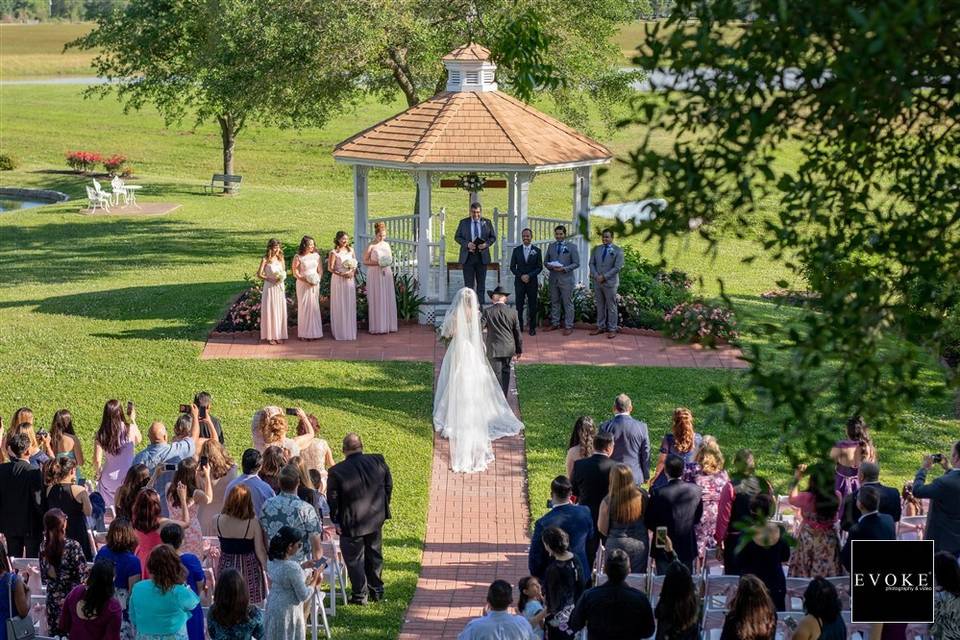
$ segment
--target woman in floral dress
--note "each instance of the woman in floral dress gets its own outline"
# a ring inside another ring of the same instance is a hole
[[[51,509],[44,515],[44,540],[40,551],[39,564],[42,582],[46,585],[46,612],[49,636],[60,636],[59,623],[62,606],[69,593],[86,578],[86,560],[79,542],[66,538],[67,516],[60,509]]]
[[[705,436],[697,454],[696,459],[698,469],[694,478],[694,482],[701,487],[702,493],[703,510],[702,517],[696,528],[696,534],[699,558],[705,558],[708,549],[712,549],[716,547],[715,534],[718,516],[718,509],[721,492],[729,481],[729,477],[724,468],[724,458],[716,440],[711,436]]]
[[[822,464],[810,468],[808,491],[799,492],[799,484],[806,470],[806,465],[801,465],[797,468],[789,497],[789,504],[800,509],[802,518],[797,535],[797,544],[790,560],[788,576],[793,577],[837,576],[843,574],[839,553],[840,547],[836,528],[841,500],[839,492],[834,489],[834,469]]]

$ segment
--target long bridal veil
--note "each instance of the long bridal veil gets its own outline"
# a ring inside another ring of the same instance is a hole
[[[450,340],[440,371],[434,401],[433,421],[435,429],[450,440],[451,468],[457,472],[475,472],[484,470],[494,457],[490,441],[502,437],[516,435],[524,426],[510,408],[486,356],[481,333],[479,307],[476,293],[471,288],[461,288],[455,296],[441,326],[441,335]]]

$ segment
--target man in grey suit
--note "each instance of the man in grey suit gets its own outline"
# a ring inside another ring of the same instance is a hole
[[[504,395],[508,395],[510,384],[511,361],[515,355],[519,359],[522,353],[521,329],[517,312],[505,304],[509,293],[499,285],[489,294],[493,303],[482,311],[482,319],[486,329],[486,353],[495,374],[500,382]]]
[[[929,455],[924,456],[922,468],[917,472],[913,486],[914,497],[930,499],[930,508],[927,519],[924,538],[934,541],[935,551],[946,551],[956,556],[960,553],[960,441],[956,441],[952,449],[950,463],[947,462],[947,456],[942,454],[939,461],[944,470],[943,474],[929,485],[925,484],[926,474],[935,462],[933,456]]]
[[[575,244],[566,242],[566,228],[562,224],[555,228],[555,242],[548,245],[544,264],[550,272],[548,280],[551,306],[550,313],[551,324],[545,331],[559,330],[561,305],[563,309],[564,324],[563,335],[568,336],[573,332],[574,318],[574,310],[572,298],[575,277],[574,272],[579,266],[579,257],[578,250]]]
[[[481,302],[484,298],[487,267],[491,260],[489,248],[496,242],[496,233],[492,222],[488,219],[482,217],[482,208],[480,202],[475,202],[470,205],[470,215],[459,222],[455,235],[455,241],[460,245],[459,262],[462,267],[465,287],[473,288]]]
[[[602,244],[593,249],[589,263],[590,276],[593,281],[597,316],[597,328],[589,335],[597,335],[606,332],[609,339],[615,338],[618,328],[617,290],[619,285],[619,273],[623,267],[624,261],[624,255],[621,248],[613,244],[613,232],[608,229],[602,232]]]
[[[630,415],[632,411],[632,400],[625,394],[619,394],[615,400],[614,405],[615,417],[601,425],[599,431],[611,433],[614,439],[614,450],[610,457],[614,461],[622,463],[631,468],[637,486],[649,480],[649,465],[650,449],[647,425],[635,419]]]

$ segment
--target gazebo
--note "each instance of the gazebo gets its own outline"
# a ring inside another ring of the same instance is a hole
[[[446,90],[337,144],[333,154],[336,161],[354,165],[354,238],[359,256],[373,235],[373,224],[385,222],[395,257],[395,270],[415,275],[427,303],[419,321],[432,324],[460,283],[458,275],[451,281],[450,272],[459,266],[446,260],[445,210],[433,211],[431,197],[433,184],[444,175],[496,175],[505,177],[508,204],[506,213],[494,209],[492,218],[498,237],[491,257],[503,285],[512,289],[512,277],[507,277],[511,252],[520,242],[520,231],[528,226],[533,232],[535,244],[545,247],[553,238],[553,228],[560,223],[568,227],[568,241],[577,243],[582,258],[577,280],[587,283],[592,167],[610,162],[613,154],[603,145],[497,89],[495,64],[490,60],[490,51],[475,43],[455,49],[442,59],[447,70]],[[368,209],[368,173],[371,168],[399,170],[411,173],[419,190],[416,214],[371,218]],[[529,188],[537,173],[573,171],[572,216],[565,218],[532,217],[528,212]],[[472,191],[471,202],[479,197]]]

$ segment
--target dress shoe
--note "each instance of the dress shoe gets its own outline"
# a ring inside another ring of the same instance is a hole
[[[615,331],[610,331],[612,332],[608,332],[606,337],[609,339],[611,339],[615,338],[617,334]]]
[[[536,334],[536,329],[535,327],[531,327],[529,330],[529,335],[531,336],[535,336]]]
[[[597,328],[589,333],[590,336],[594,336],[599,335],[605,332],[605,331],[606,330]]]
[[[573,329],[569,328],[565,328],[564,330],[563,328],[562,335],[564,336],[568,336],[572,334],[573,333]]]
[[[386,601],[386,599],[383,591],[371,591],[369,594],[369,600],[372,602],[382,602]]]

